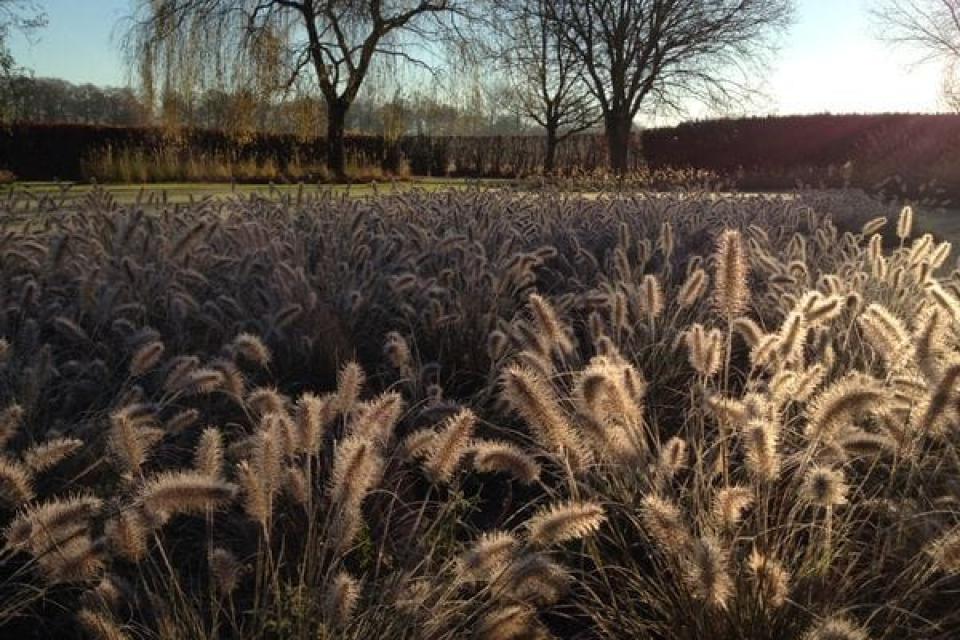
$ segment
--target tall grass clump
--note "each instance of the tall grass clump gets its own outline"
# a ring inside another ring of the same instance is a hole
[[[913,219],[885,228],[898,212],[853,192],[746,198],[713,194],[605,194],[590,198],[547,192],[382,193],[369,198],[309,197],[121,205],[102,192],[56,205],[6,200],[0,241],[0,629],[9,637],[180,638],[736,638],[954,638],[960,630],[954,599],[960,567],[957,446],[960,367],[960,274],[952,268],[949,243],[913,234]]]

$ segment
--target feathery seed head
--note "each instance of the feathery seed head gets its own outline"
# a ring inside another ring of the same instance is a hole
[[[567,592],[571,578],[568,572],[562,567],[542,554],[531,553],[520,558],[509,565],[502,578],[508,598],[536,605],[548,605],[558,602]]]
[[[864,224],[862,228],[861,233],[864,237],[868,236],[879,237],[873,235],[878,233],[887,223],[887,218],[882,216],[873,218]]]
[[[752,348],[758,344],[764,336],[763,330],[751,319],[743,316],[734,320],[732,327],[743,338],[747,345]]]
[[[335,576],[324,601],[324,615],[334,629],[342,629],[349,624],[360,597],[360,586],[357,580],[348,573],[341,571]]]
[[[384,348],[384,353],[388,361],[392,367],[403,375],[408,375],[411,371],[411,366],[412,358],[409,346],[405,338],[395,331],[387,332]]]
[[[731,320],[745,309],[749,300],[749,290],[747,285],[748,267],[748,262],[739,231],[733,230],[725,230],[718,239],[715,261],[716,275],[714,281],[714,305],[721,315]]]
[[[579,435],[572,427],[557,400],[553,389],[538,375],[526,367],[514,365],[505,369],[502,380],[502,387],[504,396],[508,402],[525,420],[534,433],[540,445],[550,452],[560,455],[568,455],[575,469],[579,468],[588,460],[588,453]]]
[[[272,357],[270,350],[258,336],[248,333],[241,333],[235,337],[231,345],[234,354],[245,360],[262,368],[266,368],[270,364]]]
[[[246,404],[255,415],[262,416],[272,413],[282,413],[286,411],[287,399],[274,388],[264,387],[260,387],[253,390],[247,395]]]
[[[366,438],[354,435],[340,442],[337,447],[330,476],[330,487],[329,491],[332,503],[348,507],[353,507],[359,505],[368,492],[379,482],[383,469],[383,461],[375,444]]]
[[[708,331],[699,323],[694,323],[685,334],[688,351],[688,356],[691,366],[701,375],[708,378],[717,374],[723,363],[723,336],[719,330],[715,329]]]
[[[24,464],[34,473],[41,473],[52,468],[77,451],[83,446],[83,440],[61,437],[52,439],[32,447],[23,454]]]
[[[244,568],[232,552],[222,547],[215,547],[208,555],[208,564],[211,576],[218,592],[223,595],[230,595],[235,591],[244,572]]]
[[[848,488],[842,472],[825,467],[813,467],[805,476],[801,493],[804,500],[814,505],[824,507],[832,507],[846,504]]]
[[[128,634],[123,629],[113,618],[103,611],[98,611],[88,608],[82,608],[76,614],[76,620],[80,627],[94,640],[127,640]]]
[[[688,451],[687,443],[683,440],[677,437],[672,437],[662,446],[658,459],[658,471],[666,478],[672,478],[687,465]]]
[[[323,444],[325,430],[334,419],[336,412],[336,396],[332,394],[326,394],[319,396],[309,393],[304,393],[297,402],[295,419],[301,445],[308,454],[314,454],[318,453]]]
[[[140,492],[140,500],[148,512],[167,515],[180,514],[202,514],[224,506],[233,500],[237,493],[237,486],[191,471],[169,471],[158,474],[147,480]]]
[[[34,495],[33,486],[33,475],[29,468],[16,460],[0,457],[0,499],[8,509],[15,509],[32,499]]]
[[[680,510],[678,506],[666,499],[653,494],[649,494],[643,498],[640,511],[641,520],[647,533],[660,550],[670,555],[678,556],[688,548],[692,542],[692,537],[687,528]]]
[[[468,409],[463,409],[447,420],[442,428],[438,430],[430,442],[430,447],[423,465],[429,475],[436,483],[447,484],[451,481],[453,474],[466,452],[471,440],[477,419],[474,413]]]
[[[222,475],[224,454],[223,439],[220,430],[215,427],[207,427],[202,434],[194,453],[194,467],[201,474],[214,478],[220,478]]]
[[[643,309],[649,318],[654,319],[660,316],[664,307],[663,295],[659,280],[653,274],[646,274],[641,282],[642,304]]]
[[[348,434],[367,438],[381,446],[385,446],[394,438],[394,428],[399,420],[405,406],[404,400],[400,394],[395,392],[386,392],[367,403],[357,405],[347,429]]]
[[[709,284],[709,277],[704,269],[700,268],[695,268],[686,279],[681,288],[678,295],[678,305],[682,308],[688,308],[694,305],[702,296],[706,290]]]
[[[366,379],[364,372],[358,363],[354,362],[349,362],[342,367],[338,373],[337,386],[337,406],[341,414],[346,414],[352,410],[359,397]]]
[[[129,509],[123,511],[107,521],[105,532],[111,551],[122,558],[135,563],[140,561],[147,555],[147,537],[149,526],[141,512],[137,509]]]
[[[519,541],[511,533],[499,531],[484,533],[458,560],[457,567],[459,579],[465,582],[489,582],[502,572],[513,558],[520,545]]]
[[[473,460],[474,468],[480,473],[500,473],[508,475],[518,482],[530,485],[540,477],[540,466],[532,456],[516,446],[506,442],[481,440],[473,445],[474,456]]]
[[[21,425],[24,413],[24,411],[20,405],[16,404],[12,404],[0,412],[0,450],[15,436]]]
[[[573,352],[574,345],[567,333],[567,329],[560,321],[553,306],[544,298],[537,294],[531,294],[529,298],[529,304],[536,326],[538,343],[548,347],[545,352],[555,351],[562,355],[567,355]]]
[[[823,620],[816,624],[804,634],[802,640],[870,640],[867,632],[846,618],[834,616]]]
[[[528,605],[508,604],[502,604],[495,609],[484,615],[477,629],[477,640],[520,640],[539,637],[536,632],[536,610]]]
[[[896,231],[898,238],[905,240],[911,235],[913,226],[914,214],[912,207],[908,205],[903,207],[899,216]]]
[[[735,588],[729,572],[729,558],[727,552],[719,541],[711,537],[701,537],[693,542],[688,556],[685,560],[686,578],[691,589],[696,597],[704,601],[710,606],[718,608],[726,608]]]
[[[748,487],[730,486],[719,489],[714,498],[711,509],[711,517],[715,524],[723,531],[731,531],[739,524],[745,511],[750,507],[754,500],[753,492]]]
[[[805,429],[806,436],[813,440],[823,440],[832,438],[850,417],[869,408],[874,411],[881,411],[888,406],[882,386],[874,378],[854,372],[836,381],[815,396],[807,411],[808,420]]]
[[[774,609],[782,607],[785,603],[789,594],[790,586],[790,574],[781,562],[754,549],[747,560],[747,566],[759,594],[767,606]]]
[[[164,354],[165,347],[163,342],[158,340],[154,340],[142,346],[135,352],[131,360],[130,367],[130,375],[133,377],[139,377],[152,370],[158,365]]]
[[[583,538],[596,532],[606,519],[603,507],[595,503],[571,501],[547,506],[528,520],[527,527],[529,538],[535,544],[542,547],[552,546],[566,541]]]
[[[748,470],[754,477],[763,482],[772,482],[777,478],[780,472],[780,455],[777,449],[779,435],[778,430],[770,421],[759,419],[753,419],[747,424],[743,431],[743,436],[746,453],[745,461]]]

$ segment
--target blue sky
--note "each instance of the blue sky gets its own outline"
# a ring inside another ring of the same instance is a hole
[[[908,51],[892,48],[876,40],[867,10],[873,0],[798,0],[797,18],[772,65],[764,88],[769,98],[752,109],[758,113],[801,113],[822,112],[931,111],[939,108],[940,69],[934,64],[910,67],[917,55]],[[131,0],[39,0],[49,15],[49,26],[34,36],[32,43],[17,36],[11,44],[18,61],[39,76],[59,77],[75,82],[90,82],[103,85],[123,85],[127,79],[117,43],[117,21],[130,12]]]

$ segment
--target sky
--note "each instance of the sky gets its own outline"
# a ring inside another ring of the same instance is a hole
[[[877,0],[797,0],[796,18],[760,86],[767,98],[751,107],[751,114],[774,114],[872,112],[917,112],[938,110],[941,73],[938,64],[915,65],[918,53],[888,46],[876,38],[867,8]],[[10,45],[18,62],[38,76],[63,78],[72,82],[117,86],[126,84],[128,79],[118,44],[118,21],[130,13],[131,0],[38,0],[48,14],[49,25],[29,40],[16,36]]]

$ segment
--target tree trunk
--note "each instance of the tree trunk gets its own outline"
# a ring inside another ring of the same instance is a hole
[[[556,127],[548,126],[546,129],[546,144],[543,168],[545,173],[552,173],[555,168],[556,149],[558,144]]]
[[[341,100],[337,100],[332,103],[328,102],[327,143],[327,168],[339,182],[346,180],[344,139],[345,135],[345,124],[348,104]]]
[[[614,112],[605,115],[605,130],[608,148],[609,162],[612,169],[619,175],[625,174],[628,168],[630,137],[632,129],[632,116],[628,113]]]

